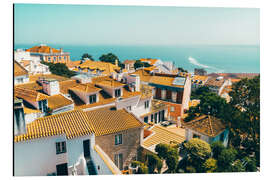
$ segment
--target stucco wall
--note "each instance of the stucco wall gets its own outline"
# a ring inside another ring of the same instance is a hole
[[[186,80],[184,88],[184,90],[182,102],[182,107],[183,109],[187,109],[189,108],[189,104],[191,92],[191,81],[189,77],[187,77]]]
[[[117,133],[101,136],[97,136],[95,140],[97,145],[99,145],[102,149],[111,159],[114,163],[114,155],[117,154],[122,153],[123,155],[123,167],[128,166],[131,161],[132,156],[136,156],[137,155],[137,151],[140,145],[141,141],[141,137],[143,128],[133,128],[135,129],[131,129]],[[115,145],[115,135],[117,135],[118,134],[122,134],[122,144],[120,145]]]

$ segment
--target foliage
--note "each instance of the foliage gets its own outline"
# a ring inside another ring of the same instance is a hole
[[[232,168],[232,172],[245,172],[245,167],[244,167],[242,162],[240,162],[242,161],[238,159],[233,163]]]
[[[139,161],[132,161],[131,163],[131,167],[136,168],[134,167],[138,167],[138,169],[136,173],[137,174],[148,174],[148,167],[143,163]]]
[[[188,115],[185,119],[184,121],[187,122],[201,115],[206,115],[208,114],[214,116],[218,118],[224,118],[228,114],[227,111],[229,108],[227,103],[225,99],[212,92],[208,92],[207,88],[199,88],[198,91],[198,95],[195,96],[200,99],[200,103],[195,107],[192,107],[187,111]],[[201,96],[200,94],[199,96],[199,92],[202,92]]]
[[[231,172],[232,168],[232,163],[235,161],[237,152],[236,150],[232,148],[227,148],[229,149],[224,149],[220,154],[218,157],[218,162],[217,160],[218,167],[218,171],[221,172]]]
[[[116,55],[112,53],[107,53],[109,54],[104,54],[101,56],[99,58],[100,61],[106,62],[110,63],[115,64],[115,60],[118,59],[119,59]]]
[[[149,63],[140,61],[141,60],[136,60],[136,62],[134,64],[134,68],[136,69],[142,67],[150,67],[151,65]]]
[[[155,150],[158,154],[159,157],[163,159],[166,159],[168,151],[169,151],[170,147],[170,146],[166,144],[161,143],[157,145],[156,144]]]
[[[168,172],[173,173],[175,172],[177,165],[178,159],[178,155],[173,154],[169,155],[166,159],[166,163],[168,167]]]
[[[214,141],[211,145],[212,153],[213,158],[217,159],[218,157],[225,148],[222,142],[218,141],[215,142]]]
[[[260,75],[252,79],[243,79],[237,83],[233,84],[231,93],[229,93],[231,97],[230,105],[230,109],[228,109],[227,117],[223,119],[225,123],[229,126],[230,130],[230,144],[234,146],[239,152],[241,157],[250,156],[255,156],[257,166],[260,166]]]
[[[147,156],[147,164],[149,172],[150,173],[154,173],[155,171],[159,166],[160,169],[160,164],[162,164],[162,162],[160,158],[155,154],[151,153],[149,153],[145,156]]]
[[[187,73],[189,72],[181,67],[178,67],[178,70],[179,72],[183,72]]]
[[[186,172],[189,173],[196,173],[196,169],[192,166],[187,166],[186,168]]]
[[[217,169],[217,160],[213,158],[210,158],[206,160],[203,164],[204,171],[208,173],[213,172]]]
[[[243,161],[246,163],[245,166],[246,172],[256,172],[257,170],[256,164],[256,160],[253,158],[245,157],[244,159],[243,157]]]
[[[207,159],[211,154],[211,149],[210,145],[206,142],[200,139],[196,138],[192,138],[186,143],[184,145],[188,155],[189,156],[193,159],[203,160]]]
[[[92,57],[93,56],[87,53],[84,53],[81,58],[81,60],[84,60],[85,58],[89,59],[93,61],[95,59]]]
[[[195,90],[195,91],[191,93],[191,97],[189,98],[194,99],[200,99],[200,97],[204,95],[205,94],[206,94],[210,93],[210,89],[206,86],[202,86],[198,88]]]
[[[49,66],[49,69],[52,74],[56,74],[57,75],[66,77],[70,78],[72,76],[76,75],[76,73],[72,71],[70,71],[66,65],[62,63],[55,63],[57,64],[47,62],[41,61],[41,63]]]

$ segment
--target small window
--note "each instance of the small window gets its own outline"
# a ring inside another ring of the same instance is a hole
[[[116,89],[115,92],[115,97],[120,97],[121,95],[121,89]]]
[[[155,115],[151,114],[151,122],[153,122],[154,116]]]
[[[128,105],[127,110],[131,111],[131,106],[129,106]]]
[[[56,61],[56,57],[53,57],[54,61]]]
[[[64,141],[62,142],[56,142],[56,154],[66,153],[66,142]]]
[[[145,104],[145,109],[149,108],[149,100],[148,100],[146,102],[145,100],[144,106]]]
[[[148,123],[148,116],[144,117],[144,122],[147,123]]]
[[[122,134],[117,134],[119,135],[115,135],[115,145],[123,144],[122,143]]]
[[[66,56],[64,56],[64,60],[66,60]]]
[[[51,61],[51,57],[48,57],[48,62],[50,62]]]
[[[59,56],[58,59],[61,60],[61,56]]]
[[[197,138],[200,139],[200,135],[194,133],[193,136],[193,138]]]
[[[171,106],[170,109],[171,112],[174,112],[175,111],[175,107],[173,106]]]
[[[89,98],[89,103],[91,104],[96,103],[96,94],[94,95],[90,95]]]

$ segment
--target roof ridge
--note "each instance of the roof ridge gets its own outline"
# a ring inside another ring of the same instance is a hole
[[[183,138],[183,136],[178,134],[179,133],[177,133],[170,131],[163,127],[159,126],[154,125],[156,126],[153,127],[157,127],[171,133]]]
[[[207,117],[208,120],[209,126],[211,133],[212,137],[214,134],[213,127],[212,126],[212,122],[209,115]]]

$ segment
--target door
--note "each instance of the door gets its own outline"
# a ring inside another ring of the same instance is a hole
[[[68,175],[68,172],[67,163],[62,164],[56,165],[57,172],[57,176],[61,176]]]
[[[90,155],[90,140],[88,139],[89,140],[84,140],[83,143],[84,153],[84,157],[89,157]]]

